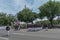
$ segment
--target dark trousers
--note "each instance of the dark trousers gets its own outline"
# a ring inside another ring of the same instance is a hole
[[[15,30],[18,30],[18,27],[20,26],[15,26]]]

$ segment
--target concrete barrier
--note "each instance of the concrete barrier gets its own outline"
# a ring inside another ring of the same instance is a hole
[[[6,26],[0,26],[0,30],[5,30],[6,28]]]
[[[42,30],[42,27],[37,27],[39,28],[28,28],[28,31],[38,31]]]

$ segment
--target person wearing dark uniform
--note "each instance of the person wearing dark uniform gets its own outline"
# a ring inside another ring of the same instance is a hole
[[[7,37],[9,35],[10,27],[8,25],[6,28],[7,34],[8,32]]]

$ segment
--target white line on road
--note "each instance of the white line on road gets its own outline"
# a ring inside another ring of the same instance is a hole
[[[8,38],[0,37],[0,39],[8,40]]]
[[[13,34],[24,35],[24,33],[11,33]]]

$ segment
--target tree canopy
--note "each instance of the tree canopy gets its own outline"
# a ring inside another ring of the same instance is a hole
[[[17,12],[17,17],[19,21],[30,22],[31,22],[38,17],[37,16],[37,15],[34,11],[33,13],[31,9],[30,11],[30,9],[25,7],[21,12],[20,10],[18,14]]]
[[[60,2],[49,0],[51,1],[49,1],[43,5],[39,7],[40,13],[39,12],[40,18],[42,16],[43,17],[47,17],[48,19],[51,23],[52,25],[52,22],[53,18],[59,14],[60,14]]]
[[[14,17],[6,14],[7,13],[0,12],[0,26],[4,25],[11,24],[11,22],[13,22]]]

